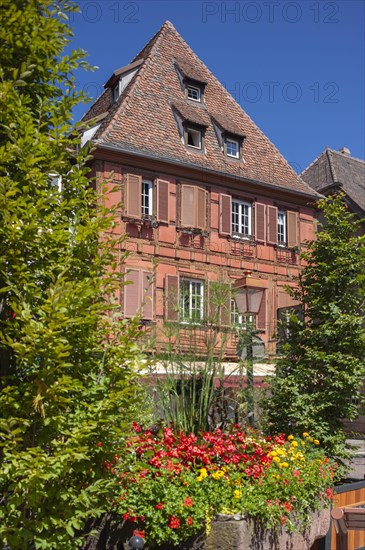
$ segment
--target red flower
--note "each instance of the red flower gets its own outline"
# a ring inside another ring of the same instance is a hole
[[[144,539],[145,537],[145,532],[137,529],[133,531],[133,536],[140,537]]]
[[[162,510],[164,507],[162,503],[163,502],[159,502],[159,503],[155,505],[155,509],[160,510]]]
[[[292,504],[287,502],[284,502],[283,505],[289,512],[291,512],[293,508]]]
[[[282,516],[281,519],[281,524],[283,525],[287,522],[287,518],[284,516]]]
[[[169,522],[169,527],[172,529],[178,529],[180,525],[180,519],[174,516],[171,516]]]
[[[333,492],[332,488],[327,488],[325,491],[326,494],[329,499],[331,499],[333,496]]]
[[[123,515],[123,518],[126,522],[129,518],[130,514],[131,513],[127,512]]]
[[[102,442],[97,442],[96,445],[98,447],[102,447]]]
[[[296,477],[300,477],[301,474],[299,473],[301,472],[295,469],[293,471],[293,475]]]
[[[193,506],[193,502],[191,498],[192,497],[188,497],[184,500],[183,505],[184,506],[189,507]]]
[[[133,430],[137,433],[140,433],[142,431],[142,427],[134,421],[132,422],[132,426]]]
[[[190,517],[187,518],[187,523],[188,525],[192,525],[193,523],[193,519]]]

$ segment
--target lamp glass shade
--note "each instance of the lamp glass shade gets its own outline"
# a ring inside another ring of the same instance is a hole
[[[246,287],[242,287],[235,296],[236,305],[238,310],[240,314],[258,314],[263,296],[264,293],[264,289]]]
[[[262,298],[264,293],[264,289],[248,288],[248,293],[247,291],[248,300],[247,298],[248,304],[248,313],[257,314],[258,314],[261,304]]]

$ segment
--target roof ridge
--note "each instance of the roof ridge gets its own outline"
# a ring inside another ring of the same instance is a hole
[[[347,155],[339,151],[328,148],[330,149],[328,150],[332,152],[330,153],[334,153],[336,154],[341,158],[345,158],[348,160],[354,160],[363,164],[365,164],[365,160],[355,157],[354,157],[351,155]]]
[[[167,28],[172,28],[176,30],[170,21],[166,20],[163,24],[158,30],[144,46],[136,56],[132,59],[131,63],[135,62],[136,61],[142,56],[143,52],[150,48],[152,49],[154,45],[153,42],[156,42],[159,37],[163,31]],[[150,56],[151,50],[146,57],[146,59]]]
[[[130,84],[130,87],[123,100],[118,107],[110,117],[109,122],[106,118],[104,128],[96,139],[101,141],[111,132],[112,132],[118,120],[119,115],[123,114],[128,106],[131,93],[137,86],[151,59],[153,53],[157,46],[157,45],[167,28],[171,27],[174,29],[173,25],[168,21],[166,21],[148,43],[141,51],[138,55],[147,49],[147,46],[151,45],[150,50],[135,77]],[[132,63],[137,60],[136,57],[132,61]]]
[[[326,154],[327,149],[329,149],[329,147],[326,147],[309,165],[301,172],[300,176],[301,176],[311,168],[320,158],[322,156],[325,154]]]

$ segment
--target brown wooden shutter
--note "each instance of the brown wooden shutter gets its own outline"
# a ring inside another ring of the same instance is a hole
[[[135,218],[141,218],[141,207],[142,185],[142,177],[137,175],[131,174],[126,174],[125,189],[125,211],[126,215]]]
[[[181,206],[180,219],[182,227],[195,227],[196,210],[195,201],[195,188],[190,185],[182,185],[181,190]]]
[[[136,270],[129,270],[125,276],[125,280],[129,282],[124,286],[124,317],[132,317],[138,313],[138,309],[140,306],[140,271]]]
[[[278,240],[278,208],[273,206],[267,206],[267,218],[268,222],[267,237],[267,242],[270,244],[277,244]]]
[[[154,293],[154,289],[153,276],[151,272],[142,271],[142,275],[141,279],[142,283],[142,318],[148,320],[153,320],[154,316],[154,299],[153,301]]]
[[[179,277],[174,275],[166,275],[165,280],[165,316],[166,320],[174,321],[178,321],[179,317]]]
[[[266,291],[264,291],[259,311],[257,317],[257,321],[256,325],[258,330],[266,330]]]
[[[278,309],[282,308],[289,307],[290,303],[290,296],[283,290],[278,290],[278,306],[277,304]]]
[[[206,229],[207,199],[208,194],[206,190],[199,188],[195,188],[196,200],[195,198],[196,210],[196,220],[195,227],[201,229]]]
[[[291,211],[287,211],[287,223],[288,243],[287,243],[289,248],[293,248],[299,244],[298,225],[298,213],[296,212]]]
[[[266,242],[266,205],[256,202],[255,205],[255,240],[262,242]]]
[[[219,230],[220,234],[225,235],[231,235],[232,221],[231,219],[232,215],[232,199],[230,195],[220,194],[219,199]]]
[[[156,185],[157,205],[156,211],[157,213],[157,220],[165,223],[169,223],[169,182],[161,179],[157,179]]]

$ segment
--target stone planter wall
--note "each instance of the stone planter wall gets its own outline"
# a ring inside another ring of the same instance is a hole
[[[155,547],[146,545],[144,550],[310,550],[315,540],[325,536],[330,526],[330,510],[326,509],[312,514],[312,523],[305,531],[291,534],[282,527],[277,534],[272,530],[265,529],[256,522],[240,516],[220,515],[212,522],[211,531],[208,536],[203,533],[182,543],[178,546],[166,545]],[[131,524],[116,523],[112,515],[105,515],[95,527],[98,531],[98,536],[88,541],[83,550],[129,550],[128,540],[132,534]]]

